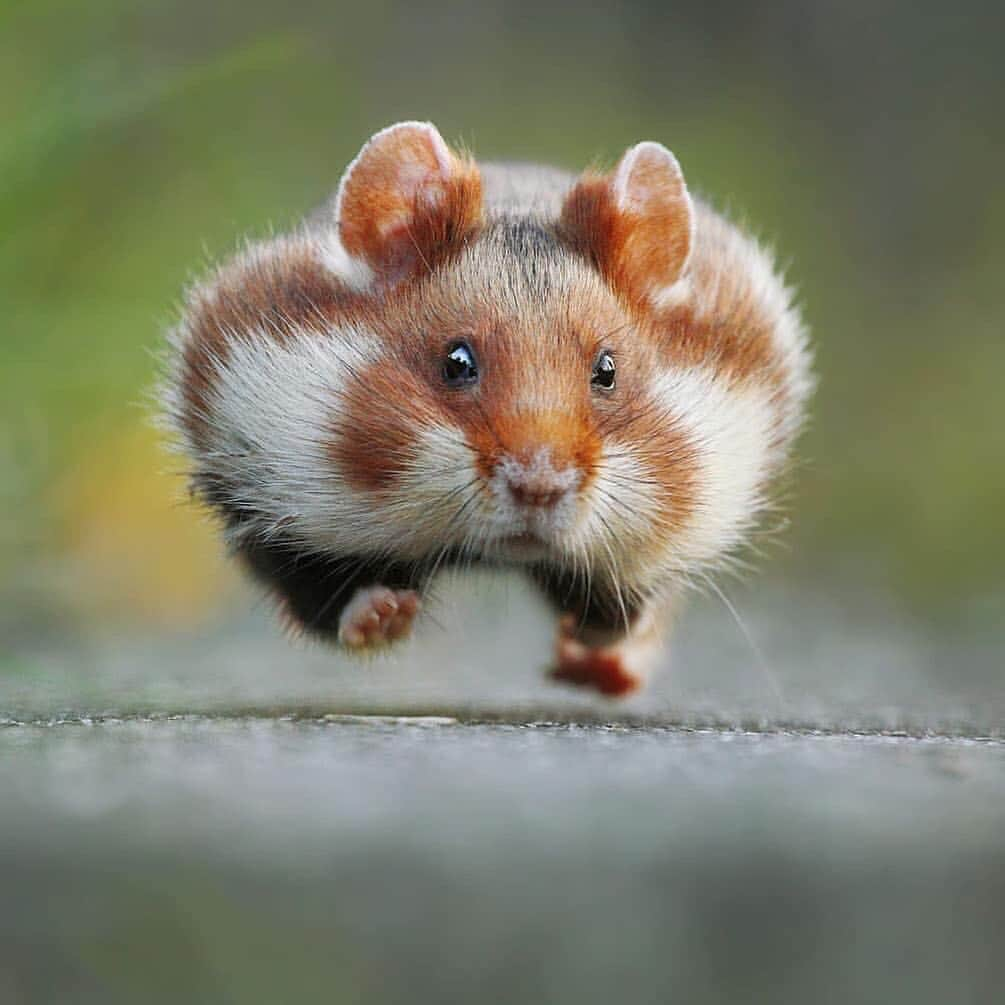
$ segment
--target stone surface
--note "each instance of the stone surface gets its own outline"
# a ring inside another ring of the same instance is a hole
[[[0,1001],[405,1001],[991,1002],[1005,979],[1005,748],[1000,743],[567,725],[465,724],[423,719],[336,716],[310,721],[196,717],[0,729],[0,882],[7,908],[0,915]]]
[[[284,641],[264,614],[187,639],[98,639],[22,647],[0,669],[0,1003],[550,1001],[981,1002],[997,1001],[1005,976],[1005,762],[1000,641],[970,633],[954,639],[880,611],[851,618],[817,596],[741,601],[747,637],[719,604],[700,604],[684,623],[668,667],[648,692],[618,704],[560,688],[544,677],[551,627],[529,596],[516,588],[470,600],[464,591],[445,598],[398,659],[360,663]]]

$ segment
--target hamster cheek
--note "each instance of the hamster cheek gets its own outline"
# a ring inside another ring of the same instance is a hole
[[[462,536],[458,514],[474,517],[475,504],[468,501],[481,482],[473,466],[474,456],[462,431],[451,421],[427,386],[405,367],[390,363],[371,368],[343,394],[331,417],[329,457],[348,491],[357,499],[356,520],[368,527],[384,548],[391,539],[412,558],[443,548]]]
[[[654,559],[665,553],[678,532],[687,525],[694,511],[696,465],[695,461],[696,445],[683,429],[659,410],[640,403],[636,421],[625,431],[628,435],[605,443],[596,471],[591,500],[591,535],[602,535],[608,545],[599,551],[616,557],[619,569],[632,571],[633,576],[648,579]]]
[[[416,457],[421,420],[412,410],[406,397],[372,368],[344,393],[331,415],[332,440],[329,453],[351,487],[358,491],[372,493],[393,490]]]
[[[424,427],[416,438],[415,459],[393,496],[394,504],[399,512],[408,513],[408,533],[418,550],[437,553],[446,547],[462,544],[473,533],[482,513],[485,496],[484,482],[476,467],[476,457],[461,429],[447,422],[437,422]]]
[[[663,414],[671,417],[680,432],[680,439],[692,445],[681,457],[681,467],[691,478],[691,511],[683,526],[676,528],[674,550],[680,561],[692,567],[712,564],[744,542],[764,502],[763,486],[772,468],[771,446],[777,426],[777,413],[771,402],[771,390],[756,383],[733,385],[718,372],[702,367],[665,371],[653,384]]]

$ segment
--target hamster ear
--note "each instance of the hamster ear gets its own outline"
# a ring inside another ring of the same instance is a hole
[[[606,176],[586,175],[577,182],[565,199],[560,226],[570,243],[589,258],[611,283],[634,300],[651,303],[682,276],[692,247],[694,231],[694,208],[679,165],[672,152],[656,142],[642,142],[627,150],[612,173]]]
[[[432,268],[479,227],[482,217],[481,177],[473,161],[455,156],[431,123],[402,122],[381,130],[368,141],[343,175],[335,202],[336,221],[342,248],[355,261],[357,276],[361,261],[384,282],[393,282]]]

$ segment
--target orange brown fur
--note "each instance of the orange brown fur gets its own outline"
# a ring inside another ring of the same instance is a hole
[[[474,236],[483,221],[481,178],[474,161],[454,158],[453,171],[449,177],[443,177],[424,149],[414,148],[406,151],[425,165],[427,174],[411,194],[403,196],[396,188],[394,175],[398,168],[396,159],[404,154],[395,143],[391,149],[358,166],[347,179],[339,228],[343,245],[348,252],[365,260],[379,273],[396,283],[432,271]]]
[[[688,267],[689,283],[703,294],[699,301],[657,310],[653,313],[653,326],[661,350],[668,359],[679,365],[699,365],[711,363],[725,375],[740,382],[754,378],[779,386],[786,378],[785,365],[774,336],[775,322],[755,295],[747,276],[739,272],[724,273],[722,267],[723,249],[715,238],[715,229],[708,220],[708,226],[699,228],[698,239]],[[699,220],[707,214],[708,210],[701,210]]]
[[[337,317],[345,318],[361,304],[359,296],[337,281],[318,261],[315,245],[306,239],[289,238],[273,245],[267,254],[255,248],[233,263],[219,270],[211,282],[200,287],[190,300],[186,317],[186,338],[182,353],[181,383],[185,407],[184,419],[188,433],[197,442],[201,441],[209,407],[209,398],[221,364],[228,360],[230,339],[247,339],[257,331],[280,342],[298,336],[305,330],[320,330]]]
[[[787,367],[774,338],[775,322],[755,296],[743,271],[724,272],[718,218],[698,204],[699,232],[687,264],[687,279],[697,290],[714,291],[711,301],[688,301],[665,308],[651,306],[650,294],[674,274],[674,264],[687,256],[687,234],[671,205],[662,212],[649,212],[643,221],[635,214],[620,210],[615,204],[610,175],[589,174],[580,179],[565,198],[558,231],[571,248],[592,263],[626,299],[635,313],[648,319],[663,358],[676,365],[690,366],[711,365],[739,382],[754,378],[772,385],[784,396]]]
[[[443,405],[429,389],[428,383],[401,361],[389,359],[369,367],[351,379],[344,398],[344,410],[331,427],[329,455],[354,488],[377,495],[395,486],[415,452],[418,431],[424,425],[443,420]],[[409,401],[409,408],[406,412],[399,406],[403,396]]]
[[[182,373],[188,434],[196,439],[200,437],[218,364],[227,360],[229,340],[259,328],[279,341],[367,314],[375,306],[372,298],[351,290],[320,263],[316,243],[306,238],[286,240],[267,255],[256,255],[221,269],[211,283],[204,286],[189,307]],[[415,279],[444,264],[475,236],[482,220],[481,180],[473,161],[458,162],[458,174],[437,186],[437,199],[431,200],[427,191],[418,191],[410,208],[411,223],[385,236],[381,245],[367,206],[347,205],[366,222],[350,228],[351,248],[358,248],[368,259],[395,273],[407,270],[407,278]],[[388,210],[387,204],[370,208]]]
[[[661,504],[665,531],[685,527],[695,514],[700,453],[697,446],[675,419],[664,414],[658,404],[642,393],[632,409],[630,443],[658,486],[655,493]]]
[[[650,207],[644,215],[617,207],[609,176],[585,175],[566,196],[558,228],[572,249],[586,257],[637,310],[644,310],[653,287],[675,280],[689,251],[689,233],[676,202]]]

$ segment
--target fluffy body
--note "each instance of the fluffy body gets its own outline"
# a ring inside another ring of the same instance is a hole
[[[278,597],[296,626],[358,648],[368,643],[358,617],[374,619],[369,597],[422,589],[443,564],[479,562],[522,566],[561,613],[557,676],[616,695],[638,686],[654,659],[674,600],[693,578],[706,575],[744,543],[768,501],[770,486],[786,462],[812,385],[804,328],[772,260],[757,243],[689,194],[673,155],[655,143],[633,146],[610,175],[575,176],[532,165],[480,165],[453,153],[430,125],[405,122],[375,135],[348,169],[333,200],[294,234],[249,246],[190,292],[175,337],[166,408],[192,465],[193,487],[221,517],[230,546]],[[449,387],[443,376],[444,354],[461,341],[477,356],[479,378],[470,387]],[[616,383],[609,391],[590,382],[596,359],[606,351],[616,362]],[[400,618],[387,638],[373,632],[375,644],[406,632]]]

